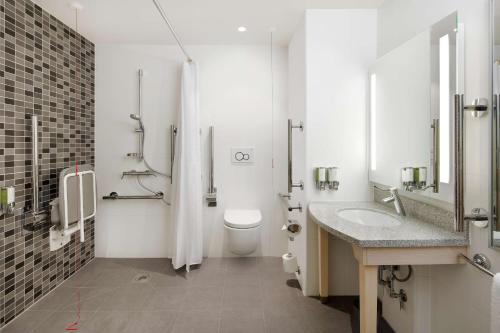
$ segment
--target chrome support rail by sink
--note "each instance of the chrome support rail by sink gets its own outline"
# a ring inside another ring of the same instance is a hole
[[[464,180],[463,149],[464,133],[463,120],[464,110],[463,95],[455,94],[454,99],[454,122],[455,126],[454,145],[454,155],[455,181],[454,188],[455,186],[454,209],[454,230],[457,232],[464,232]]]
[[[298,183],[294,183],[293,180],[293,170],[292,163],[293,159],[292,158],[293,151],[292,142],[293,144],[292,135],[292,130],[294,129],[298,129],[303,132],[304,127],[303,122],[299,122],[299,124],[298,125],[294,125],[291,119],[288,119],[288,193],[292,193],[293,189],[297,187],[301,189],[302,190],[304,189],[304,185],[303,181],[299,181]]]
[[[103,196],[103,199],[106,200],[128,199],[163,199],[164,195],[161,191],[153,195],[120,195],[119,196],[117,192],[112,192],[107,196]]]
[[[433,122],[431,126],[433,130],[433,165],[432,163],[433,169],[433,180],[429,187],[432,187],[434,193],[439,193],[440,177],[440,126],[439,119],[433,119]]]
[[[491,264],[489,260],[485,255],[481,254],[475,254],[473,258],[474,259],[471,259],[465,255],[464,254],[460,254],[459,259],[462,258],[468,263],[484,273],[490,276],[490,277],[494,277],[495,274],[489,270],[491,268]]]
[[[475,101],[473,105],[469,106],[464,106],[464,94],[455,94],[454,99],[454,121],[455,125],[454,148],[455,163],[454,164],[455,177],[454,218],[454,230],[457,232],[464,232],[465,228],[464,229],[465,222],[476,221],[484,221],[489,220],[489,214],[481,213],[484,211],[479,208],[474,208],[470,214],[466,215],[464,209],[464,155],[463,151],[464,143],[464,117],[465,111],[475,111],[484,112],[487,106],[480,103],[485,103],[483,99]]]

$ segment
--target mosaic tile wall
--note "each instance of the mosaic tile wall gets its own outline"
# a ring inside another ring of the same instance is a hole
[[[61,169],[76,164],[94,164],[94,45],[29,0],[0,0],[0,186],[16,186],[16,208],[30,207],[31,203],[31,152],[31,115],[39,115],[40,191],[41,208],[47,208],[48,204],[58,193],[58,176]],[[21,225],[34,223],[30,214],[22,214],[22,208],[16,214],[0,217],[0,328],[55,287],[94,257],[94,221],[86,222],[86,243],[81,243],[74,238],[63,248],[54,252],[49,252],[48,225],[34,232],[24,232]]]

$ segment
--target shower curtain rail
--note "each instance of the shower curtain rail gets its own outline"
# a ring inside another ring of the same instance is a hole
[[[160,14],[164,20],[178,45],[186,57],[188,62],[192,62],[192,58],[189,55],[181,42],[167,16],[158,0],[152,0]]]

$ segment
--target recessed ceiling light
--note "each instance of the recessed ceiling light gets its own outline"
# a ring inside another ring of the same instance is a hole
[[[247,30],[248,29],[244,26],[241,26],[236,29],[240,32],[246,32]]]

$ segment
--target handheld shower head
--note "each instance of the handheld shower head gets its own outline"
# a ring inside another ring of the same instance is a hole
[[[141,120],[141,116],[138,114],[130,114],[130,118],[135,120],[139,121]]]

